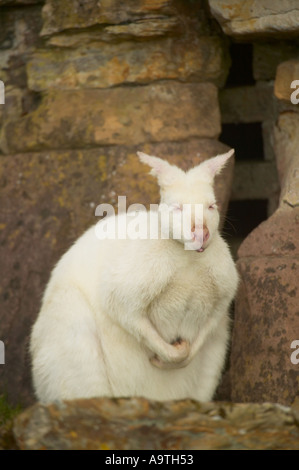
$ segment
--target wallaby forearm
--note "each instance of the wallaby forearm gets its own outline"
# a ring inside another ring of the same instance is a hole
[[[163,339],[147,316],[139,313],[135,315],[131,313],[128,321],[128,316],[123,315],[119,315],[117,320],[123,328],[129,333],[134,336],[135,339],[153,353],[154,357],[159,357],[163,362],[176,364],[186,359],[189,353],[189,344],[185,341],[179,344],[178,343],[173,345],[168,343]]]

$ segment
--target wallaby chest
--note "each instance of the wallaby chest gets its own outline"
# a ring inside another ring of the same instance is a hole
[[[176,271],[171,278],[153,300],[148,307],[148,314],[151,320],[165,340],[172,341],[179,337],[191,340],[195,337],[199,329],[207,319],[209,315],[213,314],[211,307],[217,301],[220,296],[220,291],[217,281],[212,270],[199,266],[191,268],[187,266]]]

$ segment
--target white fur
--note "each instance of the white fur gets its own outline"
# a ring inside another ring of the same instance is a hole
[[[191,398],[203,401],[212,399],[223,368],[229,336],[229,321],[228,310],[237,288],[238,276],[227,245],[218,233],[219,213],[213,205],[215,198],[212,185],[214,176],[219,172],[233,152],[209,160],[186,173],[158,158],[139,153],[140,159],[152,167],[161,187],[161,201],[169,204],[204,203],[204,222],[210,234],[202,252],[185,250],[183,244],[176,240],[98,240],[93,226],[83,234],[61,259],[53,271],[45,292],[40,313],[32,331],[31,348],[34,386],[38,399],[44,402],[82,397],[107,396],[141,396],[158,400]]]

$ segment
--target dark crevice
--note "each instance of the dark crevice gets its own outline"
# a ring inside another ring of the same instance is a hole
[[[230,54],[232,62],[226,84],[226,88],[232,87],[250,85],[254,85],[255,83],[253,72],[253,44],[232,43],[230,47]]]
[[[223,232],[228,240],[232,237],[237,237],[244,238],[262,222],[267,219],[268,201],[257,199],[255,200],[250,200],[230,201],[224,226]]]
[[[251,123],[238,123],[222,124],[222,132],[220,136],[220,141],[235,149],[235,155],[236,161],[246,161],[250,160],[259,161],[264,161],[264,156],[263,143],[262,126],[262,122],[255,122]]]

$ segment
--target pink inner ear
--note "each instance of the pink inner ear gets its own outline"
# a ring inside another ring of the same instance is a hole
[[[159,161],[157,162],[153,162],[153,164],[150,163],[150,164],[155,172],[158,174],[164,173],[162,172],[166,170],[165,169],[166,166],[164,162],[159,162]]]
[[[207,165],[212,175],[213,176],[214,176],[220,172],[221,170],[225,165],[228,159],[233,155],[235,149],[231,149],[230,151],[225,154],[217,156],[207,161]]]
[[[142,152],[137,152],[137,153],[139,157],[142,162],[148,165],[153,169],[156,174],[160,174],[166,169],[164,168],[168,166],[166,162],[157,157],[148,155]]]

